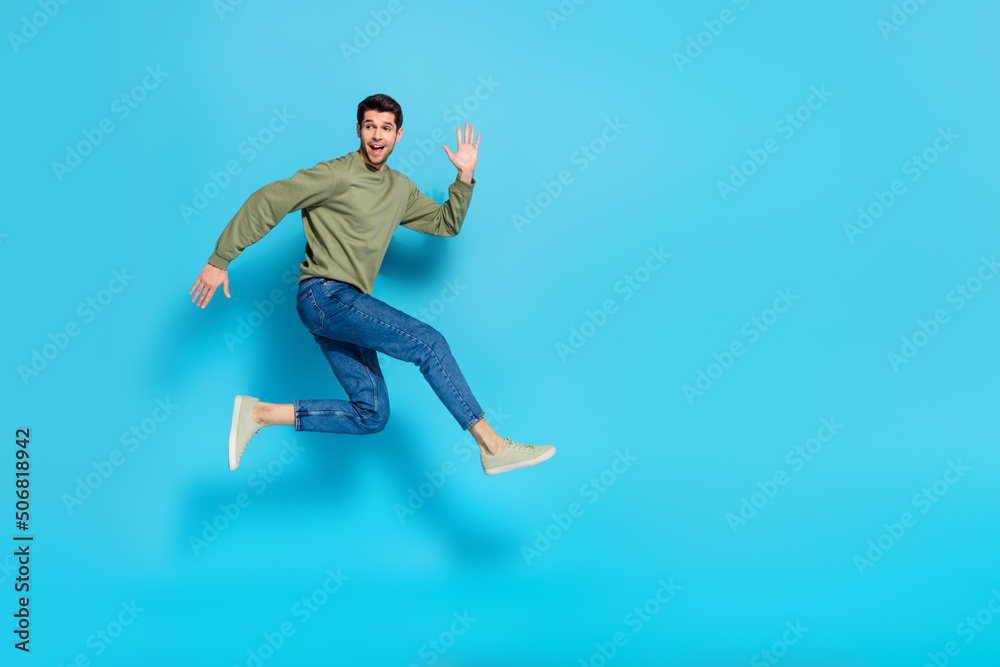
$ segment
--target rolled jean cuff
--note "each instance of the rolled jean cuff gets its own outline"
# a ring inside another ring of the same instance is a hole
[[[465,425],[463,426],[463,430],[467,430],[473,425],[483,418],[485,414],[485,411],[480,411],[479,415],[475,417]]]
[[[293,409],[295,417],[294,427],[297,432],[303,430],[302,427],[299,414],[300,413],[300,409],[298,400],[293,400]]]

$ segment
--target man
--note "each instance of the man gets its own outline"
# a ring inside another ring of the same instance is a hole
[[[437,330],[373,297],[373,284],[394,231],[399,224],[429,235],[453,236],[459,233],[471,199],[480,137],[475,137],[475,127],[456,128],[458,145],[453,153],[446,144],[443,148],[459,174],[449,188],[449,199],[441,205],[420,192],[410,179],[385,164],[403,133],[403,114],[397,101],[379,93],[362,100],[357,109],[358,150],[267,185],[253,193],[223,230],[215,249],[191,289],[192,301],[204,309],[220,284],[229,298],[227,265],[247,247],[259,240],[289,213],[301,209],[306,240],[305,259],[301,264],[297,301],[298,315],[319,345],[350,399],[297,400],[289,404],[264,403],[249,395],[235,398],[229,442],[230,469],[235,471],[249,441],[262,427],[281,424],[300,430],[362,435],[382,431],[389,416],[388,395],[375,351],[418,365],[429,384],[463,429],[468,429],[478,444],[485,474],[494,474],[538,464],[555,454],[555,447],[525,445],[500,436],[488,425],[443,336]]]

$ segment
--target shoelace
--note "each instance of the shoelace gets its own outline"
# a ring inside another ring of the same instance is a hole
[[[533,450],[530,446],[512,441],[510,438],[505,438],[504,443],[505,448],[509,447],[514,450],[518,451],[527,452],[532,452]]]
[[[259,432],[259,428],[253,432],[247,440],[238,451],[238,455],[242,456],[248,446],[250,440]]]
[[[243,446],[239,448],[237,453],[240,458],[248,446],[250,440],[258,433],[261,427],[255,422],[251,419],[251,426],[254,428],[246,442],[241,445]]]

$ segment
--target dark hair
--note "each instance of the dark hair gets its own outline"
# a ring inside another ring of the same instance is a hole
[[[357,113],[357,121],[359,125],[363,123],[365,111],[369,110],[373,110],[377,112],[390,112],[394,114],[397,130],[402,128],[403,120],[403,115],[400,105],[392,98],[383,94],[375,94],[366,98],[359,103]]]

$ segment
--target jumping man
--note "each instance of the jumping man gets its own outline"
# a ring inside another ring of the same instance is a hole
[[[378,94],[364,99],[357,107],[358,150],[266,185],[253,193],[225,227],[211,256],[189,292],[193,302],[204,309],[220,284],[229,298],[227,265],[247,247],[259,240],[289,213],[301,209],[306,240],[305,259],[301,264],[297,298],[297,314],[315,339],[349,398],[296,400],[288,404],[265,403],[252,396],[236,396],[229,440],[229,469],[235,470],[250,439],[264,426],[293,425],[295,430],[362,435],[381,432],[389,417],[388,393],[375,351],[417,365],[430,386],[464,431],[468,429],[480,448],[484,473],[494,474],[534,465],[552,457],[556,447],[521,444],[499,436],[484,418],[485,414],[470,390],[444,337],[437,330],[373,297],[373,284],[394,231],[399,224],[430,236],[456,236],[460,231],[472,196],[479,141],[474,127],[457,128],[457,150],[442,146],[459,174],[449,188],[449,199],[441,205],[419,191],[408,177],[385,164],[403,133],[401,106],[389,96]]]

